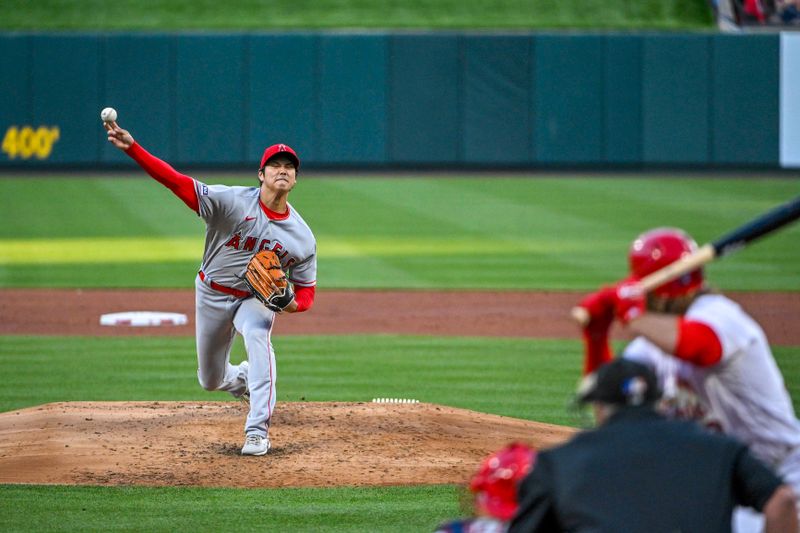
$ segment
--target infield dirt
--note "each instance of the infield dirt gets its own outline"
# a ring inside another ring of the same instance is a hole
[[[538,338],[578,338],[579,330],[569,317],[569,310],[583,295],[573,292],[406,291],[366,290],[362,291],[322,290],[317,292],[315,305],[309,313],[281,316],[274,327],[274,335],[325,335],[386,333],[449,336],[484,336]],[[194,336],[194,298],[192,290],[168,290],[4,289],[0,291],[0,335],[16,334],[113,336],[118,335],[161,335]],[[727,293],[762,324],[772,344],[800,346],[800,293],[757,292]],[[100,314],[125,311],[164,311],[185,313],[190,320],[186,326],[154,327],[109,327],[99,325]]]

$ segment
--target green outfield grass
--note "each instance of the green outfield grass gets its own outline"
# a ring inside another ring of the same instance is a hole
[[[749,179],[694,177],[556,177],[516,178],[489,176],[464,178],[386,178],[302,177],[291,199],[314,230],[319,243],[319,289],[337,288],[470,289],[474,288],[587,290],[625,275],[627,247],[637,233],[657,225],[679,225],[694,235],[700,243],[715,239],[736,226],[800,193],[800,182],[795,179]],[[0,212],[5,223],[0,226],[0,286],[191,287],[202,254],[203,222],[163,187],[147,177],[7,178],[0,180]],[[800,225],[794,225],[707,268],[714,285],[727,290],[800,290]],[[196,176],[210,183],[251,184],[253,176]]]
[[[710,8],[705,0],[497,0],[406,0],[402,2],[387,0],[286,0],[269,1],[157,0],[144,3],[133,0],[104,1],[100,0],[4,0],[0,5],[0,30],[156,30],[169,31],[185,29],[214,30],[251,30],[262,31],[291,29],[366,28],[470,29],[477,28],[512,29],[550,28],[687,29],[710,28],[712,24]]]

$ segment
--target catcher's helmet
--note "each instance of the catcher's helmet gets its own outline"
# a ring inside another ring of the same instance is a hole
[[[518,507],[517,496],[517,486],[530,471],[535,461],[536,453],[533,449],[522,443],[513,443],[494,453],[485,459],[470,483],[470,490],[476,494],[475,503],[477,510],[482,514],[491,516],[503,521],[508,521],[513,517]]]
[[[631,274],[640,279],[668,265],[697,250],[697,243],[685,232],[676,228],[657,228],[639,235],[633,242],[629,251],[629,259]],[[657,287],[653,291],[656,295],[664,297],[677,297],[682,296],[702,286],[703,282],[703,271],[701,267],[672,281]]]

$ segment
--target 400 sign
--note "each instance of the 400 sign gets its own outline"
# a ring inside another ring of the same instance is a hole
[[[60,137],[60,131],[58,126],[53,127],[41,126],[35,129],[30,126],[25,126],[19,127],[15,125],[8,128],[2,140],[2,152],[6,153],[11,160],[18,158],[27,159],[35,156],[38,159],[47,159],[52,152],[53,147]]]

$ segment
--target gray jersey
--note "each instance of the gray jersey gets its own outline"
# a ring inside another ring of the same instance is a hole
[[[271,340],[271,333],[275,315],[256,299],[243,297],[248,291],[243,279],[247,264],[258,251],[268,249],[276,252],[289,279],[295,286],[312,287],[316,285],[316,243],[310,228],[290,204],[286,214],[268,213],[259,200],[260,189],[251,187],[210,186],[195,180],[200,215],[206,222],[206,238],[201,273],[196,280],[196,332],[198,352],[198,379],[207,390],[224,390],[238,397],[248,390],[250,394],[250,408],[245,427],[245,433],[267,437],[269,424],[276,401],[276,362]],[[235,330],[242,335],[248,355],[248,364],[231,365],[229,361]],[[231,290],[242,291],[243,295],[231,294]]]
[[[287,216],[280,219],[268,218],[259,200],[259,189],[255,187],[208,185],[195,180],[196,191],[199,204],[199,214],[205,221],[207,226],[204,252],[201,269],[205,275],[207,284],[212,280],[221,285],[241,290],[248,290],[243,280],[247,264],[254,254],[261,250],[270,249],[277,253],[289,280],[297,286],[309,287],[316,285],[316,242],[312,231],[296,210],[290,204]]]

